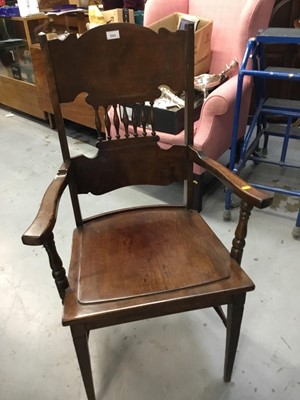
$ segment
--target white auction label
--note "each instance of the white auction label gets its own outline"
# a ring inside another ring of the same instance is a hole
[[[120,35],[119,30],[113,30],[115,31],[110,31],[106,32],[107,40],[119,39],[120,37]]]

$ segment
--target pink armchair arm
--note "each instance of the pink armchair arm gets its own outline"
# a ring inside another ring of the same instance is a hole
[[[224,153],[224,149],[228,149],[230,146],[235,104],[237,81],[237,76],[235,76],[213,91],[208,97],[202,107],[200,118],[196,123],[196,129],[194,141],[195,146],[211,157],[216,160]],[[243,89],[242,104],[241,109],[245,111],[241,113],[238,138],[244,134],[245,127],[247,124],[248,112],[251,96],[252,81],[248,79],[244,81]],[[194,171],[200,175],[201,171]]]

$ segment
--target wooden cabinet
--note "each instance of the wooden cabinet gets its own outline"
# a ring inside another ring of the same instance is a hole
[[[0,17],[0,104],[2,104],[39,118],[45,119],[45,114],[39,105],[30,49],[31,45],[37,42],[37,37],[36,33],[39,26],[48,18],[44,15],[40,14],[35,16],[25,17]]]
[[[37,41],[37,33],[42,30],[49,28],[49,21],[58,33],[62,33],[66,31],[82,33],[86,28],[87,16],[82,13],[73,12],[69,15],[47,16],[43,14],[23,18],[21,17],[0,18],[1,23],[0,36],[0,103],[15,109],[42,119],[48,119],[52,126],[52,120],[51,115],[53,112],[46,75],[46,67],[40,47]],[[92,108],[86,104],[82,96],[72,103],[68,104],[63,107],[63,117],[70,120],[91,128],[95,128],[95,117]]]

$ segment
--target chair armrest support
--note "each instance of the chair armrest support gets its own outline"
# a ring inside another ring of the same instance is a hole
[[[48,241],[52,234],[52,231],[55,225],[59,203],[62,194],[68,183],[69,170],[67,165],[63,164],[55,178],[48,187],[44,195],[38,212],[32,224],[22,236],[22,242],[26,245],[31,245],[35,246],[44,244]]]
[[[262,191],[255,188],[250,185],[245,181],[226,167],[222,165],[216,161],[204,155],[201,151],[197,151],[197,150],[194,146],[190,146],[189,148],[191,160],[205,169],[223,183],[227,187],[231,190],[244,201],[253,207],[262,208],[266,208],[271,204],[273,200],[273,196],[270,194]]]

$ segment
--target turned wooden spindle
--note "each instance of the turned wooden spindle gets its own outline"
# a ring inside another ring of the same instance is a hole
[[[147,124],[147,120],[145,110],[145,105],[143,102],[141,105],[141,111],[140,120],[142,128],[142,134],[143,136],[147,136],[146,126]]]
[[[104,120],[105,128],[107,135],[107,139],[109,139],[110,141],[111,135],[111,122],[108,113],[109,106],[105,106],[104,109]]]
[[[151,134],[153,136],[157,135],[156,134],[154,126],[154,106],[153,108],[154,102],[152,102],[154,101],[150,102],[150,118]]]
[[[119,130],[120,132],[120,121],[119,116],[117,110],[117,105],[113,105],[113,123],[115,128],[116,134],[116,138],[119,139],[120,137]],[[112,137],[108,138],[110,140],[111,138]]]
[[[53,232],[50,237],[44,244],[44,246],[47,252],[49,259],[50,266],[52,270],[52,275],[54,279],[55,283],[61,299],[64,301],[66,290],[69,286],[68,280],[66,276],[66,272],[64,268],[63,269],[63,264],[61,259],[57,252]]]
[[[138,122],[137,107],[135,103],[132,108],[132,120],[133,132],[134,130],[133,135],[135,137],[139,136],[138,135],[137,129],[138,125]]]
[[[249,218],[251,214],[251,211],[253,207],[244,201],[242,201],[240,207],[240,214],[239,221],[237,227],[235,231],[235,236],[232,242],[231,255],[238,263],[240,263],[242,258],[243,252],[244,247],[246,242],[245,239],[247,235],[247,227]]]
[[[125,138],[129,138],[129,119],[127,110],[126,106],[123,106],[123,116],[122,121],[124,126],[125,132]]]
[[[95,124],[97,132],[98,140],[101,141],[102,141],[103,137],[102,136],[102,126],[100,117],[99,112],[99,107],[94,107],[95,115]]]

